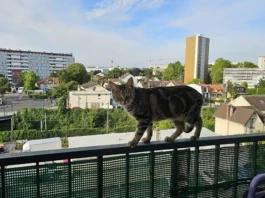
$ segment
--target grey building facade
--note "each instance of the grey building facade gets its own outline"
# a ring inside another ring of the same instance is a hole
[[[5,75],[11,83],[18,83],[18,76],[20,72],[32,70],[36,72],[38,76],[42,79],[49,76],[51,73],[58,72],[63,69],[64,69],[69,65],[75,62],[75,59],[72,54],[64,53],[41,52],[6,49],[0,48],[0,73]]]
[[[265,69],[259,68],[225,68],[223,72],[223,84],[226,84],[228,80],[232,82],[232,83],[236,83],[241,85],[243,82],[247,82],[248,84],[248,88],[253,88],[258,84],[260,79],[265,79]]]

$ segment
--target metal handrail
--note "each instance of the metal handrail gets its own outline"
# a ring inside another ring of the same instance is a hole
[[[127,144],[122,144],[103,146],[98,146],[75,148],[63,149],[57,150],[41,151],[25,153],[5,154],[0,154],[0,165],[2,166],[20,164],[39,162],[67,159],[89,157],[100,157],[110,155],[127,154],[134,153],[155,151],[162,150],[167,150],[185,148],[193,147],[194,148],[198,148],[204,146],[213,146],[211,145],[219,146],[225,144],[237,144],[250,142],[254,142],[265,141],[265,134],[251,134],[239,135],[225,136],[203,137],[196,141],[191,141],[188,139],[179,139],[172,143],[168,143],[164,141],[158,141],[152,142],[148,144],[139,143],[137,147],[133,148],[128,147]]]

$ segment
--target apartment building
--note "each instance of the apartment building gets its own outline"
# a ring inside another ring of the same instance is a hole
[[[258,59],[258,67],[262,69],[265,69],[265,56],[259,56]]]
[[[255,85],[258,84],[258,83],[261,78],[265,79],[265,67],[264,69],[258,68],[225,68],[223,72],[223,84],[226,84],[228,80],[232,82],[232,83],[241,84],[244,82],[247,82],[248,84],[248,88],[255,88]]]
[[[187,83],[196,78],[198,78],[206,82],[208,78],[208,69],[209,53],[209,49],[210,39],[202,36],[201,34],[197,34],[196,36],[191,36],[186,38],[186,47],[185,66],[184,83]]]
[[[72,54],[64,53],[43,52],[18,50],[6,49],[0,48],[0,73],[5,75],[11,83],[18,83],[18,76],[20,72],[31,70],[35,71],[40,78],[41,79],[48,77],[51,73],[55,72],[59,72],[60,70],[64,69],[69,65],[75,62],[75,59]]]

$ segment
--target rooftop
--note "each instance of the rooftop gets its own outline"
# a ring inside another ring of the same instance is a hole
[[[11,53],[18,53],[35,54],[46,55],[61,56],[68,56],[72,57],[74,55],[71,53],[58,53],[48,52],[42,51],[44,52],[35,51],[27,50],[29,51],[23,50],[19,50],[0,48],[0,52]]]

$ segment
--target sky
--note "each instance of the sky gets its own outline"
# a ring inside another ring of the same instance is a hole
[[[76,61],[82,63],[86,66],[110,66],[112,59],[114,66],[129,67],[148,67],[152,58],[152,64],[167,64],[171,62],[179,61],[184,65],[185,55],[185,37],[201,34],[206,37],[210,38],[210,52],[209,63],[221,57],[234,62],[249,61],[257,64],[258,56],[265,55],[265,14],[264,10],[265,0],[144,0],[17,0],[1,0],[0,13],[0,47],[4,48],[54,52],[73,53]]]

